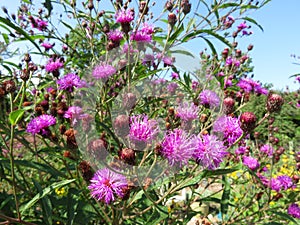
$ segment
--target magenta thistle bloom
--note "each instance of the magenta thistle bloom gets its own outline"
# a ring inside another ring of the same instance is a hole
[[[164,59],[163,60],[164,66],[172,66],[173,65],[173,61],[171,57],[166,56],[162,58]]]
[[[97,79],[101,79],[101,80],[105,81],[114,74],[116,73],[116,69],[112,66],[107,64],[102,63],[94,67],[93,71],[92,72],[93,77]]]
[[[208,169],[213,170],[219,167],[220,163],[224,160],[222,159],[227,155],[226,148],[223,143],[223,142],[218,140],[217,136],[213,135],[199,135],[194,138],[193,139],[193,144],[194,142],[196,147],[193,156],[203,167],[204,167]]]
[[[195,145],[192,140],[184,130],[179,129],[175,129],[175,130],[169,132],[165,137],[161,145],[162,148],[160,152],[162,156],[166,158],[171,166],[176,165],[182,166],[183,164],[187,164],[189,159],[191,159],[193,153],[195,149]]]
[[[48,72],[53,72],[59,70],[61,68],[63,68],[64,64],[58,59],[55,61],[53,61],[52,57],[48,62],[45,67],[45,70]]]
[[[264,88],[261,87],[260,83],[249,78],[242,78],[237,84],[237,86],[241,88],[244,92],[249,93],[253,91],[254,92],[258,94],[262,94],[266,95],[268,94],[268,90]]]
[[[229,146],[233,144],[243,133],[243,132],[239,125],[239,120],[236,118],[235,118],[228,116],[222,116],[216,120],[213,127],[213,131],[216,132],[223,134],[224,140]]]
[[[146,33],[147,32],[139,31],[135,31],[137,32],[133,32],[130,37],[130,41],[131,40],[139,42],[147,42],[147,43],[151,42],[152,38],[152,36],[151,35]]]
[[[110,31],[108,34],[108,38],[113,41],[116,42],[121,42],[119,41],[123,39],[123,33],[119,30],[113,30],[115,31]]]
[[[49,50],[50,49],[54,46],[48,42],[44,42],[40,45],[46,49],[44,50]]]
[[[277,177],[277,180],[279,180],[281,184],[281,188],[284,190],[286,190],[293,187],[294,184],[292,178],[286,175],[281,175]]]
[[[129,136],[132,141],[135,142],[135,141],[140,142],[149,143],[156,138],[157,135],[159,131],[158,124],[155,120],[149,120],[147,115],[138,115],[136,116],[131,116],[130,121],[130,129]]]
[[[250,156],[243,156],[243,164],[248,167],[248,168],[252,170],[257,170],[255,169],[259,168],[260,165],[257,159]]]
[[[296,218],[300,219],[300,208],[298,204],[294,203],[292,204],[288,207],[288,214],[289,214],[295,218]]]
[[[59,85],[59,89],[61,90],[65,90],[69,92],[72,92],[74,87],[80,88],[84,86],[85,86],[85,82],[80,79],[80,77],[75,74],[71,73],[70,73],[61,78],[62,79],[57,80],[57,84]]]
[[[44,21],[38,18],[31,20],[31,23],[33,28],[37,28],[38,30],[43,31],[47,28],[48,24],[48,22],[46,21]]]
[[[247,27],[246,22],[242,22],[242,23],[238,25],[238,29],[242,30],[248,28],[248,25]]]
[[[99,201],[106,202],[104,203],[109,204],[114,201],[115,201],[115,196],[117,196],[121,198],[125,196],[125,191],[128,187],[128,183],[126,177],[121,174],[119,174],[106,168],[100,170],[98,170],[90,181],[91,183],[88,187],[91,192],[92,197]]]
[[[142,29],[141,27],[141,31],[145,33],[150,35],[154,33],[154,29],[153,26],[146,23],[144,23]]]
[[[169,83],[167,87],[166,87],[168,91],[170,94],[174,94],[177,88],[178,88],[178,84],[174,82],[170,82],[172,83]]]
[[[66,112],[65,111],[64,118],[72,119],[70,120],[72,120],[72,124],[73,126],[77,123],[78,119],[79,119],[79,120],[87,117],[87,114],[84,114],[82,108],[78,106],[70,106]]]
[[[172,79],[178,79],[179,78],[179,74],[175,72],[172,72],[171,75]]]
[[[274,150],[273,149],[271,145],[266,144],[260,147],[260,151],[266,154],[270,157],[274,156],[273,155]]]
[[[47,134],[47,128],[51,126],[56,124],[56,119],[52,115],[48,115],[44,114],[45,115],[42,115],[33,119],[28,123],[26,131],[33,134]]]
[[[205,106],[206,107],[218,107],[220,104],[220,99],[217,94],[213,91],[209,90],[203,90],[200,94],[198,98],[199,98],[201,104]]]
[[[188,102],[183,102],[185,103],[181,103],[176,109],[176,115],[182,119],[182,120],[187,121],[191,121],[198,118],[199,108],[193,103],[189,104]]]
[[[130,9],[126,10],[122,9],[122,10],[117,11],[115,15],[116,21],[118,23],[131,23],[129,22],[133,21],[134,17],[134,12],[131,10]]]

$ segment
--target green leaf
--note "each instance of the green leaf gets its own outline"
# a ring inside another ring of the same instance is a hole
[[[168,41],[168,42],[170,45],[171,47],[172,45],[179,36],[184,30],[184,27],[182,23],[181,26],[179,28],[177,27],[176,31],[172,34]]]
[[[222,217],[227,214],[228,210],[229,203],[230,193],[231,188],[230,183],[227,177],[223,175],[222,177],[223,185],[224,183],[224,188],[221,200],[221,209]]]
[[[9,42],[9,38],[8,35],[6,33],[2,33],[3,38],[6,44],[7,45],[8,45],[10,41]]]
[[[58,182],[56,182],[47,187],[39,193],[34,196],[24,207],[21,207],[21,210],[20,210],[22,214],[27,210],[33,206],[38,201],[43,198],[57,188],[60,188],[66,185],[75,181],[77,179],[72,179],[70,180],[66,180]]]
[[[17,32],[21,34],[29,41],[38,49],[41,54],[42,52],[38,44],[34,42],[34,41],[28,33],[19,27],[14,24],[8,19],[1,17],[0,18],[0,23],[2,23],[17,31]]]
[[[253,24],[254,24],[258,27],[259,27],[261,31],[264,31],[263,27],[259,24],[258,23],[257,21],[251,18],[247,17],[243,17],[242,19],[248,21]]]
[[[38,163],[32,161],[22,160],[16,160],[14,161],[15,165],[23,166],[36,169],[40,171],[42,171],[52,175],[55,178],[60,177],[58,176],[62,177],[65,175],[59,172],[61,171],[56,170],[53,168],[47,165]],[[10,164],[10,163],[9,159],[3,159],[5,160],[0,160],[0,163],[3,165],[9,166]]]
[[[13,111],[9,114],[9,120],[12,125],[16,125],[20,120],[24,114],[26,112],[22,109],[17,110]]]
[[[42,212],[44,220],[47,224],[48,225],[52,225],[52,205],[50,199],[46,196],[42,199],[41,200]],[[34,185],[40,194],[41,192],[42,194],[42,188],[38,182],[34,180],[33,181]]]
[[[162,221],[168,217],[167,211],[167,207],[163,206],[165,207],[163,207],[158,206],[156,207],[160,209],[156,211],[149,219],[146,224],[149,225],[156,225],[160,223]]]
[[[286,213],[280,212],[276,210],[270,210],[271,212],[277,215],[286,220],[294,223],[295,224],[300,224],[300,223],[299,223],[291,216]]]
[[[237,3],[225,3],[221,5],[217,8],[222,9],[227,8],[231,7],[229,8],[233,7],[237,7],[240,5]]]

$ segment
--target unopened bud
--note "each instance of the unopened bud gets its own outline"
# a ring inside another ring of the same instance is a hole
[[[254,113],[250,112],[244,112],[240,117],[240,126],[243,131],[247,133],[251,132],[255,127],[256,125],[257,118]]]
[[[267,98],[266,107],[268,111],[269,112],[271,113],[276,112],[280,112],[281,109],[283,104],[284,104],[284,100],[281,95],[272,93],[270,93]]]
[[[129,133],[130,128],[129,127],[129,117],[126,115],[118,115],[115,120],[114,123],[114,127],[115,131],[118,136],[123,137],[127,136]]]
[[[129,148],[124,148],[120,150],[118,154],[119,154],[119,158],[125,162],[126,163],[130,165],[134,165],[135,163],[135,151],[133,149]]]
[[[177,16],[173,13],[169,13],[168,18],[168,22],[172,27],[176,24],[177,20]]]

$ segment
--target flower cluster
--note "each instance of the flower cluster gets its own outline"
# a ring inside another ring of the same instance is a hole
[[[62,79],[57,80],[57,84],[59,85],[59,89],[61,90],[65,90],[69,92],[72,92],[74,89],[74,87],[79,88],[86,86],[86,83],[80,79],[81,78],[77,75],[72,73],[70,73],[61,78]]]
[[[50,132],[46,129],[49,127],[56,124],[56,119],[52,115],[48,115],[44,114],[46,115],[42,115],[33,119],[28,123],[26,131],[33,134],[39,134],[46,135]]]
[[[237,84],[237,86],[241,88],[244,92],[248,93],[253,92],[259,94],[267,95],[268,94],[268,90],[262,87],[261,87],[260,83],[249,78],[241,78]]]
[[[200,93],[199,97],[200,103],[206,107],[210,108],[214,107],[218,107],[220,104],[220,99],[217,94],[213,91],[209,90],[204,90]]]
[[[104,63],[99,63],[101,64],[96,65],[93,70],[92,72],[92,76],[97,79],[99,79],[103,81],[105,81],[114,74],[116,73],[116,69],[112,66]]]
[[[128,187],[128,183],[126,177],[113,171],[106,168],[103,169],[99,170],[98,170],[90,181],[92,183],[87,187],[90,189],[92,197],[107,204],[109,204],[115,200],[115,196],[117,196],[121,198],[125,196],[126,190]]]

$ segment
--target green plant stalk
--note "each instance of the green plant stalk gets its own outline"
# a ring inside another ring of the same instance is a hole
[[[12,177],[12,182],[14,199],[15,199],[16,210],[18,218],[18,220],[21,220],[21,215],[19,209],[19,204],[16,191],[16,182],[15,173],[14,166],[15,168],[14,159],[14,154],[13,156],[14,151],[13,146],[14,148],[14,141],[13,143],[14,137],[14,126],[15,125],[11,124],[10,129],[10,141],[9,145],[10,155],[10,166]],[[13,110],[13,95],[14,94],[10,93],[10,103],[11,113]]]

